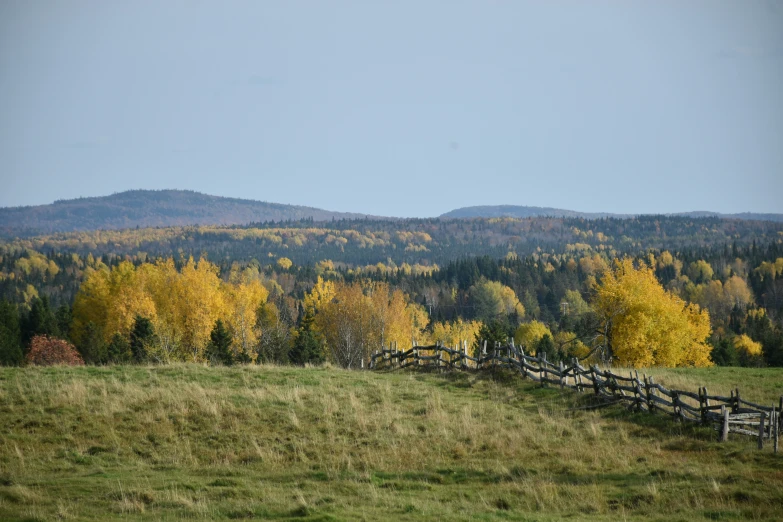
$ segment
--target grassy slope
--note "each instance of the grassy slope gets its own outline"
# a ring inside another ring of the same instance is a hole
[[[266,367],[218,368],[171,366],[166,367],[0,368],[0,519],[199,519],[276,518],[398,520],[472,519],[555,520],[565,517],[595,520],[783,519],[783,456],[757,451],[748,439],[718,444],[709,430],[680,426],[662,417],[617,410],[567,412],[589,398],[551,388],[542,389],[515,377],[492,380],[486,376],[351,372],[324,368],[302,369]],[[780,388],[781,371],[762,374]]]
[[[713,367],[711,368],[657,368],[644,370],[649,375],[654,376],[656,382],[664,384],[668,388],[696,392],[700,386],[707,386],[709,395],[718,395],[729,397],[731,391],[739,388],[742,399],[768,406],[778,406],[780,398],[783,394],[783,368],[753,368]],[[640,378],[643,373],[639,371]]]

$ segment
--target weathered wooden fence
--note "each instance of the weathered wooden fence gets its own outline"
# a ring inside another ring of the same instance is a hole
[[[617,402],[626,403],[629,408],[647,412],[667,414],[682,422],[689,422],[713,427],[718,433],[719,441],[726,441],[730,432],[757,438],[761,450],[765,440],[771,441],[776,454],[782,425],[783,396],[778,404],[767,407],[741,399],[739,389],[732,391],[729,397],[708,394],[707,387],[700,388],[697,393],[679,390],[669,390],[644,374],[641,380],[636,370],[625,376],[595,366],[583,367],[575,357],[569,364],[548,362],[545,354],[535,357],[527,355],[512,343],[506,346],[494,346],[488,354],[486,342],[479,357],[469,356],[467,342],[452,349],[442,345],[416,346],[403,352],[393,347],[375,352],[370,359],[369,369],[427,368],[441,370],[474,370],[502,368],[518,371],[525,377],[544,384],[551,384],[593,394]]]

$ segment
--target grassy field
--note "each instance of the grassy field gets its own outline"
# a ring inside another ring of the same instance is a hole
[[[645,369],[646,375],[652,375],[658,383],[664,384],[666,388],[697,392],[699,387],[706,386],[710,395],[719,395],[728,397],[732,390],[739,389],[742,398],[759,404],[778,407],[780,399],[783,394],[783,369],[777,368],[752,368],[712,367],[710,368],[661,368]],[[620,374],[620,370],[613,370]],[[639,371],[640,378],[643,373]]]
[[[756,450],[753,439],[736,439],[720,445],[710,430],[677,424],[661,416],[631,413],[617,407],[597,411],[573,410],[591,399],[572,392],[541,388],[514,375],[490,375],[351,372],[329,368],[238,367],[226,368],[183,365],[156,367],[0,368],[0,520],[176,520],[255,519],[356,520],[641,520],[783,520],[783,456]],[[690,389],[706,384],[713,394],[739,385],[745,398],[771,404],[783,391],[783,370],[715,369],[703,371],[658,371],[655,378],[666,385]]]

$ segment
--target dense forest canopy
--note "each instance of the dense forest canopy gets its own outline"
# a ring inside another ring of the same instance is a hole
[[[74,342],[88,362],[109,362],[111,353],[133,354],[130,346],[137,331],[140,360],[269,360],[299,362],[329,358],[350,366],[381,343],[473,342],[476,337],[523,340],[530,350],[544,350],[556,357],[579,357],[634,364],[724,364],[783,365],[783,223],[667,216],[645,216],[627,219],[537,218],[354,220],[264,222],[241,226],[170,227],[63,233],[0,242],[0,340],[17,361],[35,335],[46,334]],[[627,284],[622,318],[610,310],[621,302],[601,300],[610,284]],[[650,320],[658,314],[671,318],[669,335],[654,341]],[[637,353],[640,345],[660,344],[659,355]],[[629,326],[651,333],[645,338],[629,338]],[[195,300],[202,314],[190,318],[186,303]],[[663,348],[682,342],[683,352],[664,354]],[[205,292],[188,296],[188,288],[203,288]],[[339,327],[340,316],[357,317]],[[254,297],[236,301],[241,292]]]

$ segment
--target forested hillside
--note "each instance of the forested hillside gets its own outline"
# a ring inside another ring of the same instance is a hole
[[[440,218],[478,218],[511,217],[519,218],[534,217],[571,217],[591,219],[608,218],[630,218],[636,216],[629,214],[597,213],[585,212],[546,207],[507,205],[496,205],[494,206],[482,206],[464,207],[442,214]],[[703,217],[716,217],[726,219],[762,220],[768,221],[783,222],[783,214],[763,213],[749,213],[749,212],[730,214],[706,211],[693,211],[667,214],[667,216],[698,218]]]
[[[522,256],[540,252],[554,253],[600,251],[611,257],[651,249],[683,249],[724,245],[774,242],[783,238],[783,223],[702,218],[644,216],[629,219],[533,218],[504,218],[457,220],[426,219],[404,220],[347,219],[324,222],[305,220],[294,222],[270,222],[228,227],[211,226],[151,228],[135,230],[97,231],[54,234],[5,242],[5,248],[11,251],[29,249],[47,252],[127,256],[142,252],[149,256],[205,255],[217,262],[227,259],[233,261],[257,259],[261,263],[270,258],[287,257],[300,266],[327,260],[355,267],[380,263],[434,265],[469,256],[503,257],[509,252]]]
[[[14,347],[12,359],[19,362],[35,336],[44,334],[72,341],[87,362],[131,360],[219,360],[301,362],[329,359],[349,367],[382,344],[473,341],[478,338],[503,341],[512,336],[532,350],[544,350],[553,358],[574,356],[635,364],[708,364],[783,365],[783,224],[710,218],[644,217],[629,219],[527,218],[452,220],[353,220],[280,222],[228,227],[179,227],[63,233],[0,243],[1,343]],[[641,353],[652,345],[661,347],[657,354]]]
[[[584,229],[594,228],[603,229],[605,224],[584,227],[584,220],[629,220],[635,216],[606,213],[589,213],[550,208],[505,205],[460,208],[444,214],[438,219],[409,219],[398,225],[397,220],[347,212],[336,212],[315,208],[242,199],[213,196],[192,191],[178,190],[132,190],[107,196],[60,200],[48,205],[0,208],[0,238],[31,237],[55,233],[159,227],[248,225],[254,223],[285,223],[285,228],[302,228],[307,225],[288,223],[294,221],[330,223],[327,228],[337,227],[341,230],[378,231],[392,233],[401,230],[429,232],[451,219],[479,219],[479,230],[487,229],[507,238],[488,237],[492,234],[479,234],[491,244],[501,241],[520,243],[519,234],[543,248],[542,239],[552,242],[553,236],[530,235],[536,232],[551,232],[554,225],[542,225],[542,230],[505,222],[501,226],[484,218],[566,218],[578,220],[581,225],[566,224]],[[692,212],[670,216],[638,216],[641,222],[662,222],[666,225],[673,224],[672,218],[682,217],[688,220],[726,218],[748,221],[766,221],[783,222],[783,215],[747,213],[728,215],[706,212]],[[458,239],[465,239],[463,231],[456,230],[459,226],[446,227],[446,234],[456,233]],[[741,230],[756,230],[756,225],[739,224]],[[385,224],[362,223],[384,218]],[[632,221],[626,221],[622,228],[630,223],[630,228],[636,228]],[[445,258],[453,257],[453,252],[445,252]],[[475,231],[476,227],[470,226],[468,230]],[[335,225],[334,220],[345,221]]]
[[[0,235],[7,237],[36,235],[57,232],[118,229],[141,227],[163,227],[189,225],[223,225],[244,224],[255,221],[281,221],[308,218],[323,220],[367,217],[361,214],[335,212],[314,208],[208,195],[192,191],[178,190],[133,190],[102,197],[94,197],[69,200],[60,200],[48,205],[22,207],[0,208]]]

